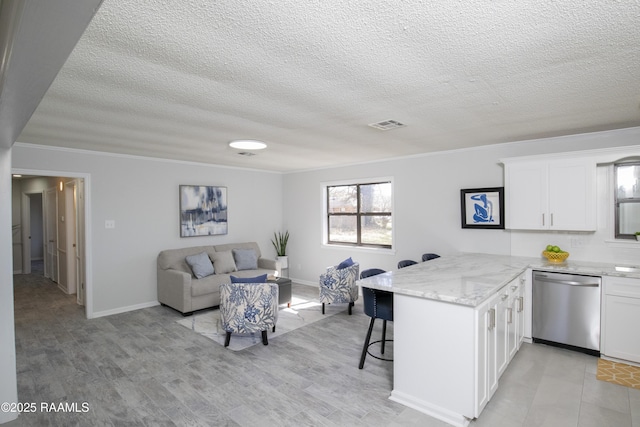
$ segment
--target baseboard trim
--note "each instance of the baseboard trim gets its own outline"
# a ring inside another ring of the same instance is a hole
[[[151,302],[143,303],[135,305],[123,307],[118,308],[110,310],[106,310],[97,312],[93,312],[92,318],[96,318],[108,316],[137,310],[141,309],[148,308],[160,305],[159,301],[153,301]]]

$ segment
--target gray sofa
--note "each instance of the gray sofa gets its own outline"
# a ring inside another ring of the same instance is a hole
[[[220,302],[220,295],[219,288],[222,283],[230,283],[230,275],[241,277],[253,277],[264,274],[273,275],[275,271],[281,272],[280,263],[275,260],[262,258],[259,246],[254,241],[245,243],[214,245],[165,250],[159,253],[157,260],[157,283],[158,301],[163,305],[171,307],[186,316],[197,310],[218,306]],[[203,252],[207,254],[214,267],[214,274],[200,278],[196,278],[191,267],[187,262],[187,256],[197,256]],[[243,254],[247,254],[247,250],[254,250],[257,257],[257,264],[249,267],[255,267],[247,269],[248,264],[253,262],[238,257]],[[242,250],[236,251],[234,259],[234,249]],[[236,262],[240,265],[241,270],[237,267]]]

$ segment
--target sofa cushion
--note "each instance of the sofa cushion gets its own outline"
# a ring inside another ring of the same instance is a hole
[[[216,252],[231,251],[234,249],[254,249],[259,259],[262,255],[259,247],[256,242],[247,242],[243,243],[239,243],[223,244],[212,246]]]
[[[231,251],[214,252],[211,257],[213,261],[216,274],[225,274],[233,272],[237,270],[233,256]]]
[[[233,275],[230,276],[231,282],[232,283],[266,283],[268,275],[264,274],[259,276],[253,277],[237,277]]]
[[[225,283],[229,283],[229,275],[222,275],[214,274],[198,280],[193,280],[191,286],[191,296],[194,298],[219,293],[219,288],[221,284]]]
[[[205,252],[201,252],[198,254],[186,256],[185,260],[190,267],[192,271],[194,276],[198,279],[214,274],[214,267],[210,260],[209,255]]]
[[[161,251],[158,257],[158,268],[163,270],[174,269],[187,273],[192,274],[192,270],[186,262],[186,256],[193,255],[203,252],[207,252],[210,258],[216,252],[214,246],[198,246],[194,247],[191,247],[175,249],[170,249]]]
[[[236,267],[238,271],[245,270],[254,270],[258,268],[258,257],[256,251],[253,249],[241,249],[237,248],[232,250],[233,255]]]
[[[348,258],[340,263],[336,268],[338,270],[346,268],[352,266],[354,263],[351,257]]]

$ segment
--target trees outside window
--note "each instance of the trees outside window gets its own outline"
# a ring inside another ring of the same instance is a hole
[[[326,186],[327,208],[327,235],[329,244],[333,243],[359,246],[392,248],[392,186],[390,181],[382,182]]]

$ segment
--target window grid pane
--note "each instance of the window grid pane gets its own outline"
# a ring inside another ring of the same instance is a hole
[[[392,205],[391,182],[379,182],[362,184],[333,186],[327,187],[327,209],[328,243],[340,243],[361,246],[392,248]]]
[[[614,168],[615,182],[615,237],[625,239],[634,239],[636,232],[640,231],[640,163],[632,162],[634,163],[626,163],[616,164]]]

